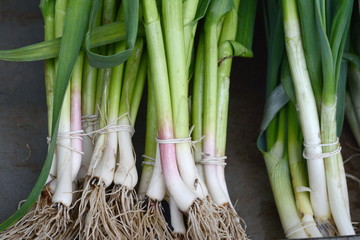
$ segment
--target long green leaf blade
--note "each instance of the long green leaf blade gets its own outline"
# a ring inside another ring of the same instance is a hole
[[[318,107],[321,103],[322,91],[322,78],[321,55],[321,50],[317,45],[319,41],[317,31],[318,31],[315,22],[316,22],[315,18],[314,1],[312,0],[298,0],[297,5],[299,10],[299,14],[301,26],[302,38],[304,49],[307,66],[309,73],[313,90]]]
[[[127,50],[108,56],[98,54],[91,51],[91,42],[92,30],[94,22],[99,6],[100,0],[95,0],[91,15],[90,16],[90,26],[89,30],[86,35],[86,39],[85,43],[87,55],[89,59],[89,63],[94,67],[99,68],[110,68],[119,65],[127,60],[130,56],[133,51],[137,34],[138,29],[139,9],[139,0],[125,0],[123,1],[125,13],[125,24],[126,34]]]
[[[38,43],[15,49],[7,50],[0,50],[0,60],[21,62],[24,61],[35,61],[58,57],[60,46],[61,38],[57,38],[55,39]],[[91,35],[90,48],[94,48],[105,45],[125,40],[126,39],[125,26],[125,22],[119,21],[96,28],[92,31]],[[143,36],[143,31],[139,31],[139,35]]]

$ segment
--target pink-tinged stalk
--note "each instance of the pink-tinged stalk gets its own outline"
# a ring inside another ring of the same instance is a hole
[[[168,185],[177,183],[176,182],[181,180],[180,177],[178,170],[176,158],[176,148],[174,143],[169,143],[161,144],[160,142],[159,146],[160,150],[161,164],[164,176]],[[158,133],[158,138],[162,140],[165,139],[174,139],[172,121],[171,119],[167,121],[161,121],[163,122],[159,128]]]
[[[167,58],[168,71],[170,83],[171,103],[173,109],[174,134],[175,138],[185,138],[189,137],[189,101],[187,101],[188,97],[188,69],[186,65],[185,46],[184,42],[183,9],[183,5],[182,0],[173,0],[171,1],[163,1],[162,4],[163,29]],[[200,177],[197,170],[192,152],[190,143],[176,143],[176,154],[177,166],[182,179],[187,186],[193,191],[195,195],[201,199],[203,199],[209,195],[205,184]]]
[[[81,125],[81,93],[79,92],[72,92],[71,107],[71,132],[74,132],[82,130]],[[74,138],[70,140],[72,141],[71,142],[72,148],[76,151],[72,151],[72,179],[75,180],[81,164],[82,154],[81,155],[82,147],[82,139],[78,138]]]
[[[159,144],[161,161],[161,165],[165,181],[167,188],[173,197],[180,210],[184,212],[188,212],[196,197],[192,192],[185,184],[181,178],[179,174],[176,159],[176,155],[175,144],[171,143],[164,144]],[[159,135],[159,139],[169,139],[174,138],[169,130],[166,134],[160,134],[161,131],[158,131]]]
[[[156,4],[156,0],[143,0],[142,2],[144,18],[144,24],[147,42],[150,67],[153,83],[155,95],[155,100],[157,121],[158,137],[160,139],[174,139],[171,102],[168,73],[162,31]],[[175,144],[173,143],[160,143],[160,148],[161,164],[166,185],[170,193],[174,198],[180,210],[185,212],[189,211],[196,198],[196,197],[192,192],[185,184],[182,180],[178,171],[176,159]]]
[[[71,132],[80,132],[82,129],[81,93],[81,84],[83,65],[83,52],[80,52],[74,67],[72,78],[71,87],[71,122],[70,124],[71,128]],[[71,139],[71,144],[74,151],[72,151],[72,181],[76,180],[81,164],[82,158],[82,137],[78,136],[80,137],[75,137]]]

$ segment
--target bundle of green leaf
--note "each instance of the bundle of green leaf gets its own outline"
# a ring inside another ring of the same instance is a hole
[[[131,140],[134,125],[146,75],[146,55],[142,57],[143,41],[140,37],[135,43],[137,31],[139,2],[126,0],[121,3],[112,0],[98,1],[89,1],[43,0],[40,5],[45,19],[45,42],[18,49],[1,51],[1,60],[28,61],[59,57],[46,61],[45,73],[49,122],[49,152],[43,169],[37,183],[29,197],[19,210],[1,225],[1,231],[18,221],[15,225],[1,233],[1,238],[12,239],[70,239],[79,237],[80,239],[119,238],[131,238],[137,231],[128,232],[129,227],[136,226],[132,221],[127,219],[127,214],[137,216],[134,201],[130,193],[137,182],[134,155]],[[117,13],[120,20],[110,28],[102,27],[100,31],[91,29],[102,20],[103,24],[113,21]],[[102,53],[110,56],[98,55],[90,51],[91,48],[119,41],[121,42],[100,49]],[[107,189],[106,194],[112,194],[112,198],[105,198],[105,188],[109,186],[114,181],[114,189]],[[84,58],[84,52],[79,50],[84,42],[88,58]],[[92,142],[86,141],[90,136],[97,145],[92,151]],[[94,41],[90,38],[96,35],[100,38]],[[125,32],[123,18],[127,19]],[[103,69],[99,71],[88,63]],[[121,64],[129,58],[127,65]],[[85,133],[82,129],[82,118],[84,125]],[[84,148],[82,140],[85,135]],[[114,211],[115,207],[122,212]],[[112,227],[107,228],[105,222]],[[90,29],[86,35],[85,29]],[[110,213],[105,211],[111,208]],[[124,37],[126,31],[126,43]]]
[[[198,135],[191,139],[188,93],[188,81],[191,77],[190,69],[193,43],[198,19],[204,14],[209,1],[162,1],[158,7],[155,0],[144,0],[142,6],[149,59],[150,81],[154,98],[156,115],[158,156],[161,161],[155,161],[152,178],[149,184],[140,185],[148,205],[144,218],[146,222],[159,222],[162,217],[160,201],[164,199],[167,191],[170,205],[174,238],[186,237],[190,239],[247,239],[242,226],[242,221],[231,204],[224,178],[226,128],[229,78],[231,66],[231,58],[235,55],[249,56],[252,52],[245,48],[251,47],[252,31],[256,1],[231,1],[211,1],[205,15],[204,28],[199,33],[201,39],[198,45],[195,63],[194,88],[193,94],[194,102],[192,108],[194,116],[194,132]],[[192,152],[193,140],[203,147],[200,151],[201,159],[196,159]],[[160,238],[165,237],[155,229],[146,229],[148,236]],[[239,13],[246,13],[239,23],[244,29],[241,33],[236,34]],[[247,40],[243,46],[236,41],[239,34],[241,40]],[[153,169],[147,165],[143,172],[143,176],[148,176],[147,169]],[[178,210],[186,215],[185,227],[182,217]],[[157,184],[164,189],[155,188],[153,184]],[[152,150],[152,158],[158,159]],[[198,160],[199,168],[195,167]]]
[[[268,2],[266,6],[269,56],[268,63],[267,100],[261,134],[258,141],[259,149],[263,152],[275,200],[286,238],[299,238],[344,235],[355,235],[351,221],[347,189],[340,144],[338,138],[343,123],[345,83],[346,69],[343,64],[342,57],[348,37],[348,32],[353,5],[353,1],[330,1],[285,0]]]
[[[160,2],[153,0],[143,0],[142,5],[146,42],[141,31],[137,34],[139,18],[139,1],[88,0],[42,0],[41,5],[45,21],[45,42],[13,50],[0,51],[0,59],[11,61],[30,61],[47,59],[45,73],[49,122],[49,152],[40,177],[28,199],[17,212],[1,225],[1,237],[9,239],[103,239],[246,239],[242,220],[237,214],[231,203],[224,175],[229,81],[233,56],[252,56],[251,48],[256,2],[252,0],[232,1],[164,0]],[[147,75],[150,80],[148,86],[148,111],[146,145],[141,180],[138,193],[135,189],[138,181],[134,152],[131,139],[144,84]],[[167,200],[170,204],[172,231],[165,220],[161,200]],[[192,76],[194,71],[193,107],[189,107],[189,80]],[[196,34],[200,36],[195,62],[193,57]],[[198,21],[205,16],[204,27],[197,31]],[[193,116],[191,124],[189,109],[192,109]]]

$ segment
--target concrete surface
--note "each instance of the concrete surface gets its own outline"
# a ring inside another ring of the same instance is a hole
[[[228,164],[226,168],[226,176],[231,197],[240,216],[246,221],[248,234],[254,239],[278,239],[283,237],[283,232],[278,218],[262,156],[257,150],[256,141],[261,120],[264,102],[264,92],[266,53],[265,38],[262,19],[260,16],[256,24],[254,49],[255,59],[235,59],[231,85],[231,103],[229,112],[228,157]],[[47,146],[46,142],[47,130],[45,96],[42,62],[20,63],[0,62],[0,181],[1,185],[0,198],[0,221],[4,220],[16,210],[19,202],[27,197],[37,178],[46,155]],[[0,49],[8,49],[22,46],[42,40],[43,28],[42,18],[38,5],[39,1],[0,0]],[[360,220],[360,206],[359,185],[349,181],[352,212],[354,220]],[[137,129],[134,139],[136,151],[139,157],[143,153],[144,129]],[[346,166],[355,176],[360,166],[356,159]],[[355,146],[355,142],[349,134],[341,139],[344,145]],[[145,118],[145,113],[140,111],[138,121],[139,125]],[[345,157],[357,152],[346,147]],[[345,131],[350,132],[346,125]]]

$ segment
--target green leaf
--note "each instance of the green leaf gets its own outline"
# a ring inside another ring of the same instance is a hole
[[[41,10],[43,17],[46,18],[49,16],[53,17],[55,9],[55,0],[41,0],[39,6],[39,7]]]
[[[281,66],[285,53],[284,35],[283,24],[283,19],[281,9],[281,1],[270,0],[265,2],[266,3],[265,12],[266,18],[268,53],[268,58],[267,60],[268,64],[267,69],[266,102],[270,102],[265,106],[265,113],[263,125],[264,128],[258,139],[258,148],[263,147],[263,149],[271,149],[276,141],[278,133],[278,129],[277,112],[281,110],[279,108],[275,111],[268,109],[274,102],[279,101],[280,106],[282,97],[274,97],[273,91],[280,85],[280,78]],[[285,89],[281,92],[286,95]]]
[[[54,99],[54,107],[52,127],[52,135],[47,156],[39,177],[33,189],[24,204],[12,215],[0,225],[0,232],[11,226],[30,210],[33,205],[37,200],[46,182],[51,166],[56,143],[59,123],[59,117],[65,92],[67,88],[73,67],[80,49],[86,28],[88,19],[88,15],[92,1],[84,0],[71,0],[69,4],[65,25],[63,38],[61,42],[58,63],[58,70],[56,75]]]
[[[233,0],[212,0],[207,12],[206,22],[207,24],[218,23],[224,15],[232,9],[234,8],[234,4]]]
[[[333,101],[333,97],[336,95],[336,81],[334,69],[334,62],[332,54],[332,50],[326,34],[326,27],[324,22],[322,18],[321,6],[319,1],[315,1],[315,14],[316,24],[319,41],[317,46],[320,46],[321,52],[322,69],[323,77],[323,89],[322,93],[323,93],[322,99],[324,104],[328,104],[328,101]]]
[[[267,43],[269,46],[269,40],[271,33],[275,32],[273,30],[273,29],[276,25],[276,21],[277,22],[279,18],[282,19],[281,13],[279,14],[281,7],[281,1],[275,0],[266,0],[268,1],[264,1],[264,6],[262,7],[264,12],[264,17],[266,36]]]
[[[205,15],[207,11],[210,4],[211,0],[200,0],[198,6],[194,20],[192,23],[196,23],[197,22],[203,18],[204,18]]]
[[[315,17],[314,2],[313,0],[298,0],[297,4],[299,12],[300,24],[302,36],[302,40],[304,49],[306,62],[314,94],[318,105],[320,104],[322,95],[322,83],[323,79],[322,77],[321,54],[321,50],[318,46],[319,41],[318,36],[316,24],[314,24],[316,21]]]
[[[353,6],[353,0],[346,1],[339,1],[336,10],[335,15],[332,22],[331,34],[329,38],[330,45],[332,50],[333,60],[335,64],[336,68],[336,72],[335,76],[338,76],[340,70],[340,66],[342,61],[342,56],[345,44],[347,40],[348,33]]]
[[[235,40],[236,41],[228,41],[231,45],[233,48],[233,52],[234,56],[245,57],[253,57],[253,52],[247,48],[239,42]]]
[[[350,32],[351,36],[351,44],[354,52],[358,54],[360,54],[360,16],[358,12],[357,14],[355,10],[354,12],[352,21],[351,25],[352,24]]]
[[[344,60],[341,64],[337,92],[337,109],[336,116],[337,132],[337,136],[339,137],[341,133],[343,126],[345,114],[345,107],[346,89],[347,81],[348,63]]]
[[[271,94],[268,98],[265,105],[263,118],[262,121],[260,129],[260,134],[257,140],[257,144],[260,151],[265,152],[267,148],[266,147],[266,140],[265,133],[268,127],[273,120],[284,106],[289,102],[289,98],[286,93],[284,88],[283,85],[280,85],[274,89]]]
[[[360,69],[360,56],[350,53],[344,53],[343,57],[347,60],[351,62],[353,64],[359,69]]]
[[[252,46],[254,27],[256,11],[257,1],[255,0],[241,0],[238,12],[238,20],[235,40],[228,41],[231,45],[233,49],[233,55],[241,57],[253,57]],[[226,44],[225,42],[220,44]]]
[[[348,45],[349,35],[350,20],[351,20],[353,5],[353,0],[347,1],[339,1],[336,7],[336,11],[333,19],[330,37],[330,44],[332,51],[333,59],[335,66],[335,70],[336,86],[340,85],[344,87],[344,84],[339,83],[341,67],[343,59],[344,48]],[[340,91],[345,91],[344,89]]]
[[[267,57],[268,55],[267,63],[268,61],[267,72],[267,77],[266,96],[269,97],[272,92],[276,87],[279,83],[279,75],[280,69],[285,53],[284,35],[283,24],[283,19],[280,10],[282,8],[272,8],[274,0],[273,2],[269,2],[266,8],[267,10],[266,19],[269,19],[267,24],[268,32],[268,52]]]
[[[0,50],[0,60],[13,61],[34,61],[41,60],[58,57],[60,46],[61,38],[57,38],[52,40],[42,42],[30,45],[16,49],[8,50]],[[94,29],[91,34],[90,48],[94,48],[108,44],[117,42],[122,41],[126,39],[125,28],[124,22],[115,22]],[[145,36],[142,30],[139,34],[141,36]]]
[[[86,47],[86,52],[90,63],[93,67],[100,68],[110,68],[119,65],[127,60],[130,56],[133,51],[137,34],[138,29],[139,9],[139,0],[123,0],[125,15],[125,24],[126,34],[127,50],[108,56],[98,54],[91,51],[91,41],[92,31],[94,24],[97,12],[99,8],[100,2],[99,0],[94,0],[94,6],[91,13],[90,18],[90,25],[89,30],[86,35],[85,45]]]
[[[285,54],[281,68],[281,82],[288,97],[293,104],[296,105],[296,95],[294,85],[291,74],[290,69],[289,63],[287,58]]]
[[[257,4],[257,0],[241,0],[240,3],[238,14],[238,20],[236,38],[235,38],[237,42],[241,43],[243,46],[251,51],[252,47],[253,40],[253,36],[255,20]]]

